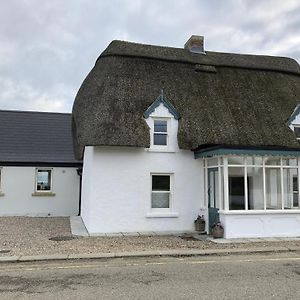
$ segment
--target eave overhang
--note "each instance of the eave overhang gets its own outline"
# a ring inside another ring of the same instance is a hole
[[[215,147],[211,147],[195,150],[194,151],[194,155],[195,159],[226,155],[239,155],[262,156],[271,156],[300,157],[300,149],[290,148],[257,148],[251,147],[247,148],[240,147],[242,148],[236,147],[237,148],[229,147],[217,146]]]

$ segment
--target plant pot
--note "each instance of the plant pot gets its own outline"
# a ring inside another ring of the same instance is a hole
[[[211,233],[214,238],[223,238],[224,234],[224,229],[219,227],[215,227],[211,229]]]
[[[205,230],[205,221],[201,220],[202,221],[195,221],[195,230],[197,231],[204,232]]]

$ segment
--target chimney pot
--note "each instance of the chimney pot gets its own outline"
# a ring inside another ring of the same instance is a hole
[[[186,49],[190,51],[190,52],[197,53],[205,54],[204,47],[204,36],[192,35],[185,44],[184,47],[184,49]]]

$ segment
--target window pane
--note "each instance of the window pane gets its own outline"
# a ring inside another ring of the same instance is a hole
[[[281,182],[280,169],[278,168],[274,169],[270,168],[266,168],[265,170],[266,178],[266,208],[269,209],[280,209],[282,208],[281,195]]]
[[[265,160],[265,165],[280,165],[280,157],[270,157]]]
[[[248,209],[251,210],[259,210],[264,209],[264,205],[263,182],[263,168],[261,167],[248,167],[247,169],[248,195]]]
[[[207,166],[218,166],[218,159],[216,158],[210,158],[212,159],[207,159]]]
[[[152,178],[152,191],[170,191],[170,176],[168,175],[153,175]]]
[[[239,167],[235,168],[228,168],[228,173],[229,195],[229,209],[232,210],[244,210],[245,208],[245,191],[244,186],[245,188],[244,177],[244,168],[240,168]]]
[[[294,157],[294,159],[283,158],[285,159],[282,159],[283,165],[284,166],[297,166],[297,161]]]
[[[46,191],[51,189],[51,170],[38,170],[37,173],[37,190],[46,190]]]
[[[243,165],[244,163],[244,158],[240,156],[231,156],[233,157],[228,157],[228,164],[231,165]]]
[[[213,208],[217,208],[218,206],[217,204],[219,195],[218,186],[218,169],[216,168],[212,168],[214,169],[208,169],[208,197],[209,195],[208,202],[208,207]]]
[[[297,138],[300,138],[300,127],[294,127],[294,132]]]
[[[169,208],[169,193],[152,193],[152,198],[151,207],[154,208]]]
[[[293,176],[293,204],[294,208],[299,208],[299,204],[298,187],[298,176]]]
[[[167,121],[163,120],[154,120],[154,132],[167,132]]]
[[[298,200],[297,173],[297,169],[283,169],[283,181],[284,201],[284,208],[286,209],[290,209],[294,207],[294,201],[295,203],[297,208],[298,206]],[[294,197],[294,196],[294,191],[296,195],[296,197]]]
[[[154,137],[154,145],[167,145],[167,135],[165,134],[156,134],[155,132]]]

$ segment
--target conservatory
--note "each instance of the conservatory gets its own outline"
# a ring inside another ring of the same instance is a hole
[[[206,197],[205,202],[209,212],[209,222],[211,226],[214,221],[213,212],[218,211],[218,217],[224,226],[224,238],[253,237],[300,236],[300,182],[298,176],[300,172],[300,159],[296,155],[292,156],[287,151],[284,156],[281,151],[281,155],[216,155],[205,156],[204,154],[196,155],[196,158],[202,157],[204,161]]]

